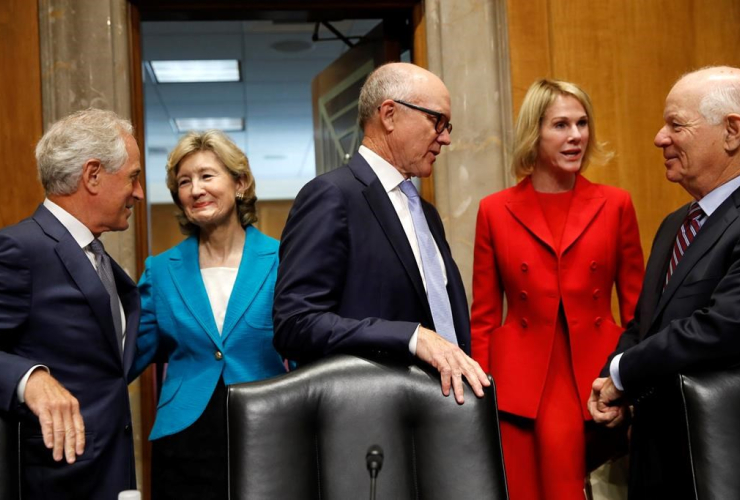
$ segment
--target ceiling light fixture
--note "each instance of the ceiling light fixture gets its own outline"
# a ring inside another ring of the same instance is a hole
[[[241,80],[239,60],[162,60],[164,61],[150,61],[153,72],[158,83],[236,82]]]
[[[215,129],[227,132],[243,131],[245,127],[244,118],[215,117],[209,118],[175,118],[174,122],[176,130],[181,133],[195,130],[199,131]]]

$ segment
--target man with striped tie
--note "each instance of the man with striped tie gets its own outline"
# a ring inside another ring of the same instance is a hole
[[[433,74],[412,64],[395,63],[382,66],[369,75],[359,97],[359,118],[364,134],[363,144],[347,165],[312,180],[298,194],[282,235],[274,304],[275,347],[286,357],[301,363],[339,352],[413,355],[434,366],[441,374],[442,392],[448,396],[451,388],[459,404],[464,402],[462,378],[466,378],[476,395],[483,397],[482,386],[490,385],[483,370],[470,356],[470,328],[467,303],[462,281],[445,238],[443,225],[435,208],[420,198],[410,178],[430,176],[435,158],[450,141],[450,96],[443,82]]]
[[[670,454],[677,438],[666,430],[681,417],[671,414],[660,403],[661,385],[687,369],[713,368],[740,362],[740,69],[728,67],[709,67],[690,73],[679,79],[666,98],[663,125],[655,137],[655,145],[663,150],[667,180],[680,184],[695,200],[666,217],[656,234],[634,320],[624,332],[602,375],[594,381],[589,408],[595,420],[613,428],[631,417],[626,405],[632,405],[633,414],[629,491],[629,499],[684,498],[689,493],[675,476],[664,458]]]

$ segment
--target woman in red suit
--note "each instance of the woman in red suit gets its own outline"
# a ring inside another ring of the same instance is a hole
[[[517,121],[513,171],[521,181],[515,186],[482,199],[478,215],[475,248],[472,317],[472,356],[490,372],[496,382],[506,471],[512,500],[583,500],[585,469],[586,420],[591,420],[586,405],[594,378],[598,376],[605,359],[613,351],[622,330],[611,314],[612,288],[616,284],[622,326],[631,320],[642,282],[644,267],[635,211],[627,191],[590,182],[581,175],[589,160],[603,161],[610,159],[596,139],[591,101],[585,92],[572,83],[542,79],[531,86],[525,98]],[[504,321],[503,300],[505,296],[508,310]]]

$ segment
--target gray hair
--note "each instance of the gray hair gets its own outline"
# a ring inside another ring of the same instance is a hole
[[[77,189],[81,178],[83,165],[90,159],[98,159],[106,171],[112,173],[118,171],[128,159],[124,134],[133,134],[132,124],[111,111],[90,108],[86,110],[76,112],[54,123],[43,136],[36,147],[36,156],[39,178],[47,194],[66,195],[74,193]]]
[[[729,81],[718,85],[710,91],[700,100],[699,111],[709,124],[714,125],[720,124],[729,113],[740,113],[740,82],[736,81]]]
[[[378,109],[382,102],[387,99],[411,100],[414,95],[414,85],[409,71],[399,64],[390,63],[379,67],[372,72],[363,86],[360,93],[358,107],[358,116],[360,125],[363,129],[368,121]]]

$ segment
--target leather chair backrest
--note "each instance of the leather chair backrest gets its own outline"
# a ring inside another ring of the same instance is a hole
[[[343,355],[322,360],[285,375],[264,381],[230,386],[228,398],[229,467],[230,498],[257,500],[302,499],[343,500],[369,497],[370,480],[366,465],[366,452],[371,445],[379,445],[384,451],[384,462],[377,481],[377,499],[474,500],[495,500],[508,498],[502,456],[494,386],[487,387],[484,398],[478,399],[466,384],[465,404],[459,406],[452,397],[443,397],[438,374],[416,366],[382,363],[352,356]]]
[[[740,499],[740,366],[729,369],[714,371],[705,371],[680,375],[678,379],[678,386],[685,419],[688,443],[688,455],[684,474],[690,474],[693,480],[695,498],[699,500]]]
[[[19,484],[18,465],[18,450],[17,427],[17,421],[3,412],[0,412],[0,500],[17,500],[19,496],[18,488]]]

